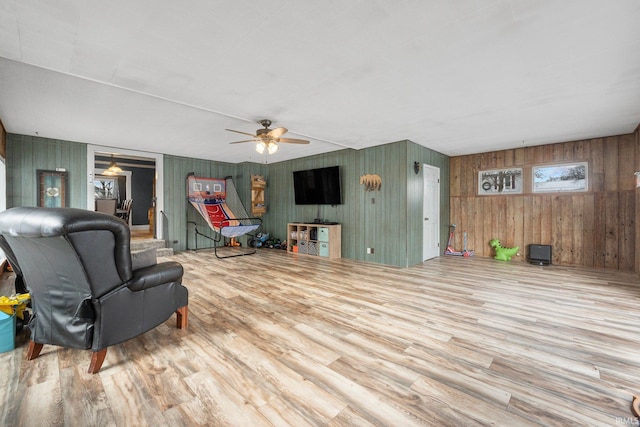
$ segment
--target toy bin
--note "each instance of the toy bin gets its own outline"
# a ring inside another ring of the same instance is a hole
[[[319,242],[319,248],[318,252],[319,256],[325,257],[329,257],[329,243],[327,242]]]
[[[11,351],[15,348],[16,320],[16,316],[7,314],[1,311],[0,312],[0,353],[5,352]]]
[[[321,242],[329,242],[329,228],[325,227],[322,227],[318,229],[318,233],[317,240]]]

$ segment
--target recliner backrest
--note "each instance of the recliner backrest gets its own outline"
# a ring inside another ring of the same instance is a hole
[[[11,246],[10,237],[21,238],[46,238],[63,236],[69,240],[88,271],[93,293],[101,295],[106,287],[105,282],[111,282],[114,276],[118,276],[121,284],[130,280],[132,273],[130,247],[130,232],[128,226],[123,221],[116,217],[86,210],[70,208],[44,208],[21,207],[10,209],[0,214],[0,234],[4,235]],[[103,264],[101,274],[95,274],[101,264]],[[17,259],[21,257],[16,253]]]
[[[0,232],[17,260],[26,283],[30,290],[38,322],[45,322],[52,327],[35,329],[38,335],[47,334],[47,336],[35,336],[39,341],[68,347],[87,348],[91,341],[93,322],[91,300],[102,296],[130,280],[132,276],[129,229],[123,221],[115,217],[86,210],[66,208],[40,208],[22,207],[10,209],[0,214]]]
[[[92,334],[93,314],[90,303],[92,298],[91,289],[86,273],[74,249],[64,236],[36,237],[27,238],[14,236],[5,236],[19,261],[25,282],[28,284],[34,311],[37,314],[32,321],[41,324],[47,324],[47,328],[33,327],[34,338],[41,342],[76,348],[86,348],[91,344]],[[75,333],[68,333],[71,329]]]

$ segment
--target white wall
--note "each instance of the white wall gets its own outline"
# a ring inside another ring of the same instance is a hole
[[[6,202],[7,198],[6,191],[6,169],[5,160],[0,157],[0,212],[6,210]]]
[[[5,160],[0,157],[0,212],[6,210],[6,202],[7,198],[6,189],[6,169]],[[6,259],[3,252],[0,249],[0,264],[4,263]]]

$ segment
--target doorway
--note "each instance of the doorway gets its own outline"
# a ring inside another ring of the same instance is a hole
[[[431,165],[423,164],[423,255],[423,261],[436,257],[440,255],[440,169]]]
[[[126,171],[117,175],[125,182],[126,190],[122,191],[124,198],[133,199],[131,220],[132,224],[132,231],[143,230],[158,239],[162,239],[162,223],[156,219],[163,208],[163,155],[159,154],[101,146],[89,145],[87,149],[87,167],[88,175],[87,198],[87,209],[94,210],[94,206],[96,183],[101,177],[101,173],[107,166],[104,159],[113,157],[117,163],[126,169],[133,170],[133,173]],[[141,191],[139,183],[136,183],[136,176],[146,176],[145,183],[148,179],[150,184],[144,184]],[[133,215],[137,215],[137,219],[133,219]],[[140,197],[140,191],[144,193]]]

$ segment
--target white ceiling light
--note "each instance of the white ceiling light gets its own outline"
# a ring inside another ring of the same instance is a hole
[[[274,141],[259,141],[256,146],[256,151],[260,154],[264,154],[266,148],[268,154],[273,154],[278,151],[279,147],[277,143]]]
[[[267,145],[268,152],[269,154],[273,154],[278,151],[279,146],[278,145],[276,142],[270,141]]]
[[[104,171],[102,175],[114,176],[124,171],[117,165],[117,164],[114,159],[114,157],[112,154],[109,168]]]

